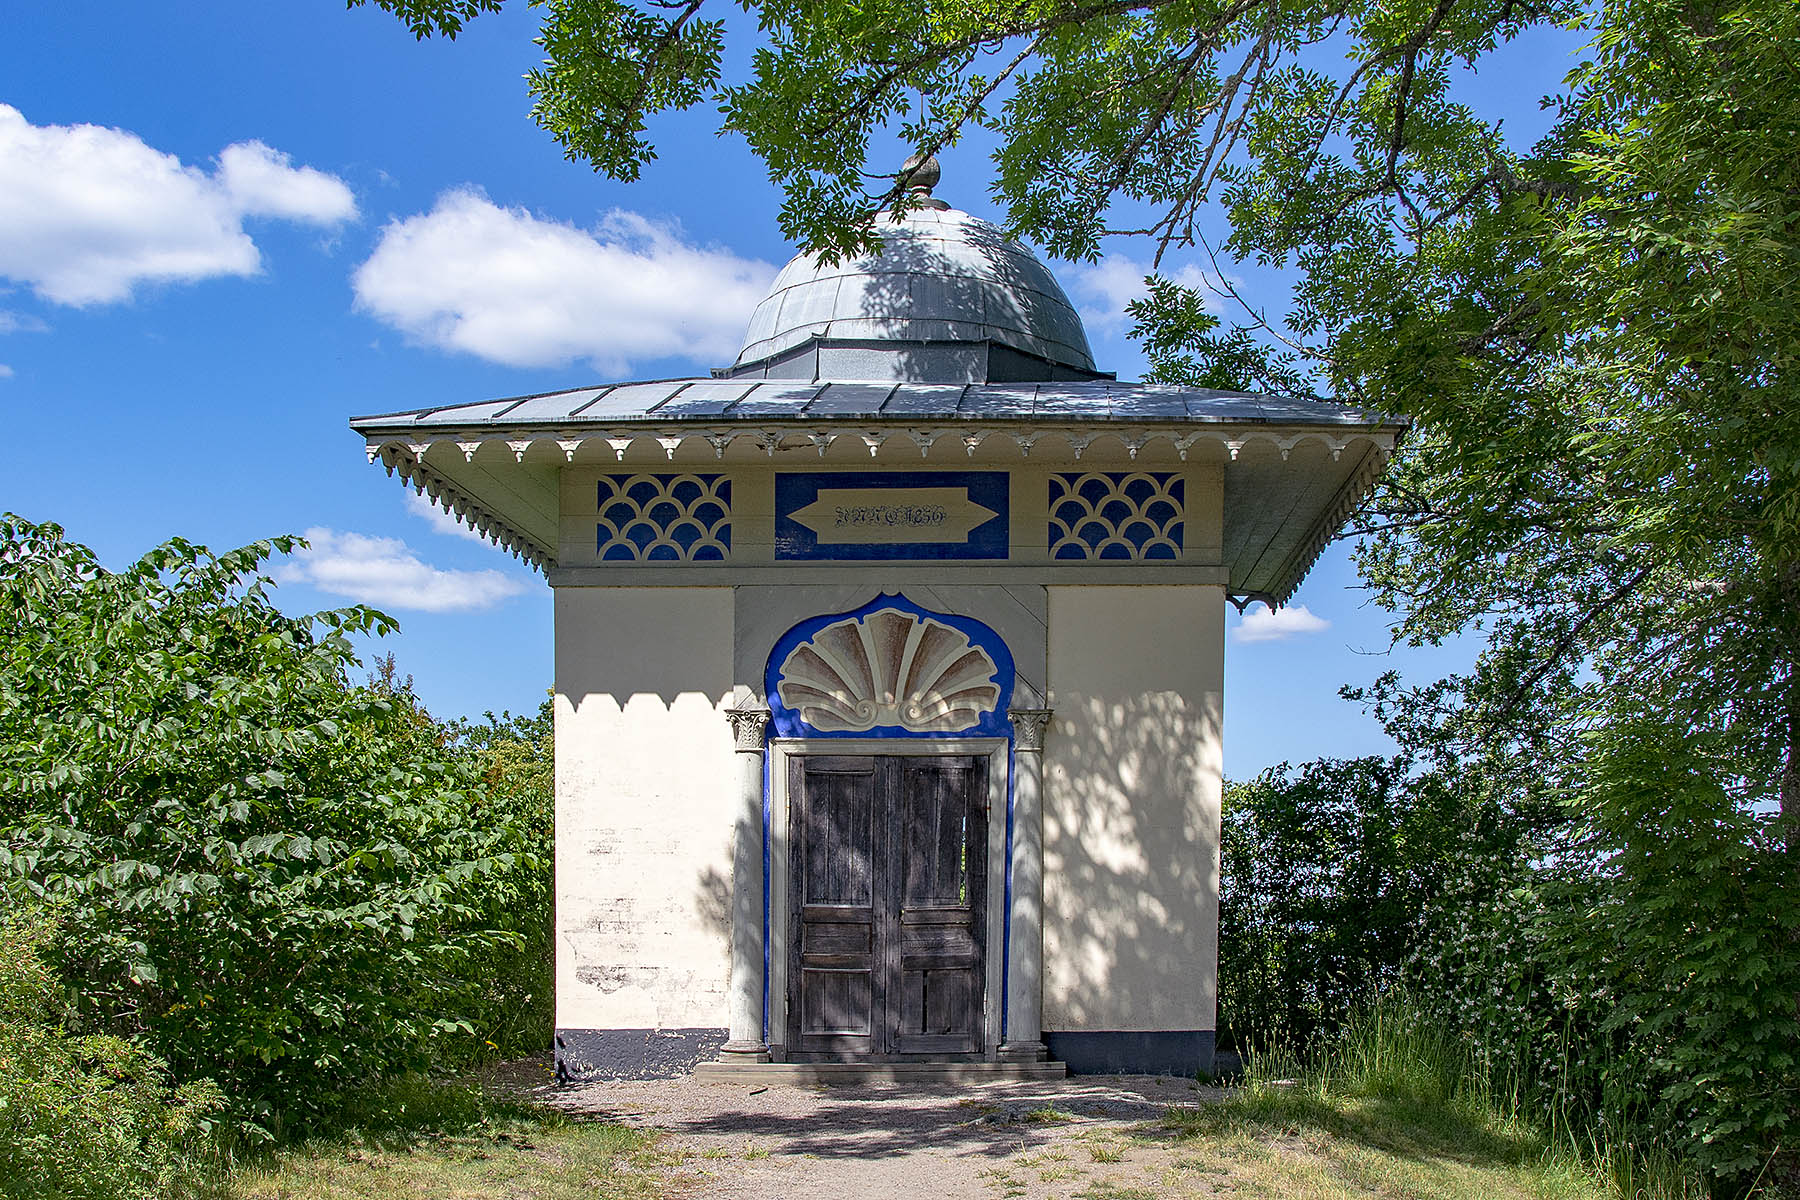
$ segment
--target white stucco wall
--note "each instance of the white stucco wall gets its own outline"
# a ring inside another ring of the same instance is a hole
[[[1045,1030],[1211,1030],[1215,1019],[1224,621],[1224,591],[1211,586],[1059,587],[1048,588],[1048,680],[1053,718],[1045,750]]]
[[[727,1025],[731,838],[736,780],[733,740],[722,712],[732,697],[733,601],[731,588],[571,588],[555,591],[557,1027],[567,1029],[715,1029]]]

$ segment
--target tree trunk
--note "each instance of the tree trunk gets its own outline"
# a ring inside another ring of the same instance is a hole
[[[1784,765],[1778,783],[1778,791],[1783,841],[1790,856],[1800,871],[1800,560],[1789,560],[1779,570],[1779,600],[1788,634],[1787,676],[1785,682],[1786,749]]]

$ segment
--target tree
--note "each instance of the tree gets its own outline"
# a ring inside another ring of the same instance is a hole
[[[1451,896],[1492,898],[1501,889],[1524,841],[1539,827],[1538,815],[1516,811],[1513,794],[1479,791],[1474,772],[1435,773],[1410,754],[1274,766],[1246,782],[1225,785],[1220,893],[1219,1016],[1221,1033],[1241,1049],[1300,1050],[1346,1023],[1372,995],[1399,985],[1410,962],[1431,930],[1421,915]]]
[[[1630,850],[1617,819],[1650,820],[1653,773],[1611,771],[1650,730],[1673,762],[1705,764],[1691,795],[1711,797],[1748,857],[1717,879],[1800,884],[1800,59],[1800,6],[1779,0],[1029,0],[757,0],[760,41],[743,79],[723,77],[725,23],[703,16],[705,0],[547,0],[534,113],[572,156],[628,180],[653,156],[646,119],[663,110],[714,101],[786,191],[782,228],[809,249],[843,255],[875,237],[874,209],[906,206],[905,178],[864,173],[871,135],[884,128],[925,152],[979,128],[996,140],[994,190],[1014,229],[1067,258],[1092,258],[1108,236],[1147,237],[1163,256],[1212,251],[1289,268],[1294,284],[1285,304],[1257,296],[1225,331],[1190,290],[1162,278],[1132,311],[1159,378],[1290,390],[1408,416],[1413,426],[1397,460],[1353,530],[1362,574],[1402,640],[1426,642],[1477,630],[1488,648],[1469,676],[1410,688],[1390,680],[1365,697],[1454,762],[1475,762],[1486,779],[1546,790],[1566,804],[1568,847],[1604,878]],[[1553,29],[1584,45],[1536,145],[1514,145],[1498,118],[1456,98],[1455,78],[1525,31]],[[406,16],[420,35],[446,33],[499,0],[376,0]],[[1231,231],[1217,248],[1202,235],[1215,202]],[[1667,903],[1639,887],[1610,892],[1626,906]],[[1674,930],[1634,918],[1622,928]]]
[[[492,1024],[493,987],[485,974],[530,938],[547,868],[519,820],[494,819],[475,769],[405,691],[350,685],[351,634],[389,629],[390,619],[362,607],[290,618],[274,607],[256,570],[270,554],[299,544],[287,537],[220,554],[174,539],[120,572],[109,572],[57,528],[0,516],[0,898],[52,907],[63,931],[53,954],[81,1030],[106,1032],[147,1046],[183,1081],[212,1078],[225,1090],[238,1123],[271,1131],[324,1114],[344,1089],[472,1054],[467,1044]]]
[[[541,66],[528,79],[538,121],[576,158],[628,180],[655,156],[646,123],[657,113],[713,101],[787,191],[782,227],[804,246],[839,255],[871,240],[875,208],[908,204],[904,177],[865,173],[870,137],[884,127],[926,152],[980,127],[996,138],[994,190],[1016,229],[1064,257],[1093,257],[1107,236],[1148,236],[1162,254],[1201,248],[1205,206],[1217,201],[1232,230],[1222,250],[1295,269],[1285,321],[1248,309],[1223,333],[1193,290],[1161,278],[1132,310],[1160,378],[1303,391],[1411,417],[1413,434],[1362,523],[1361,567],[1378,600],[1398,612],[1397,637],[1425,642],[1481,626],[1494,649],[1466,691],[1472,736],[1498,738],[1529,703],[1557,703],[1579,728],[1602,690],[1654,690],[1674,717],[1739,739],[1747,804],[1767,800],[1800,824],[1800,409],[1793,372],[1800,339],[1800,10],[1786,0],[1274,0],[758,0],[759,41],[743,79],[724,77],[726,24],[696,0],[545,0]],[[1586,43],[1585,56],[1553,98],[1554,127],[1536,146],[1513,146],[1496,118],[1454,98],[1453,78],[1525,31],[1555,27]],[[421,36],[450,35],[503,0],[377,0]]]

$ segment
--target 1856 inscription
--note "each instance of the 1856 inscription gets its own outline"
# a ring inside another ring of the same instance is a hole
[[[776,481],[777,558],[1006,558],[1008,476],[1003,472],[832,472],[779,474]]]

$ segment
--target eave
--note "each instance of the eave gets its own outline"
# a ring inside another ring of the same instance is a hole
[[[480,533],[540,570],[557,566],[557,475],[568,466],[719,461],[942,462],[960,446],[968,459],[1133,462],[1217,461],[1223,466],[1226,495],[1225,560],[1232,592],[1278,605],[1287,601],[1328,543],[1370,493],[1403,433],[1405,422],[1351,409],[1278,398],[1110,382],[952,385],[844,382],[804,384],[694,379],[618,385],[355,418],[350,425],[364,437],[368,455]]]

